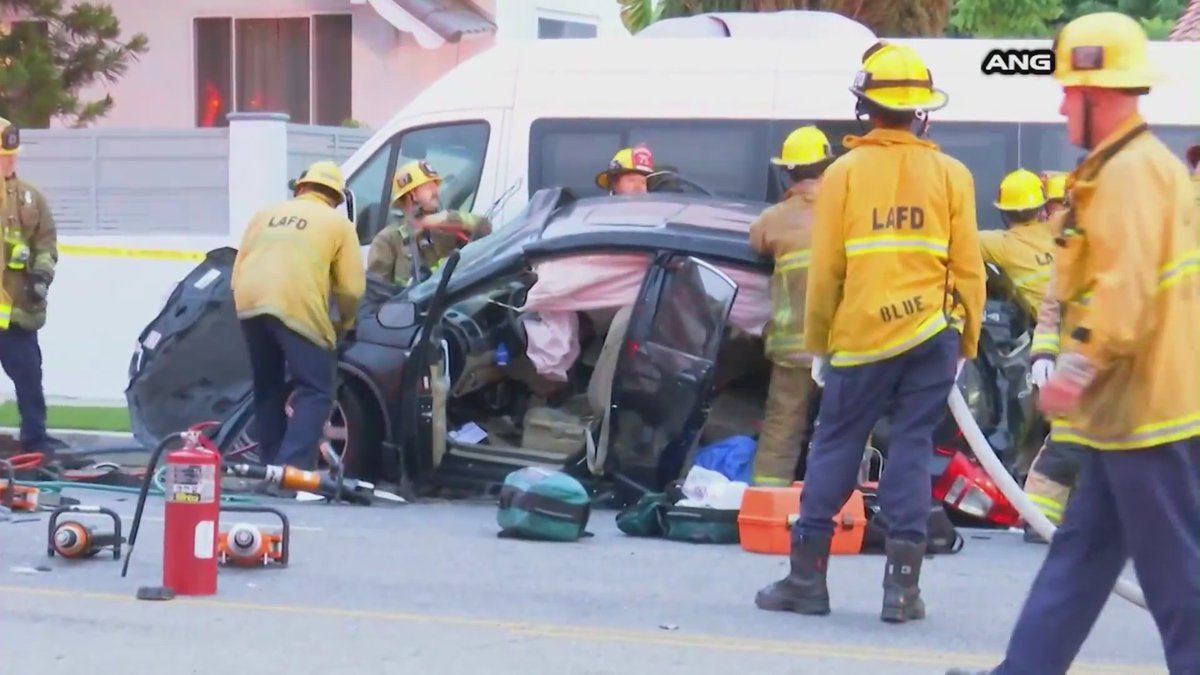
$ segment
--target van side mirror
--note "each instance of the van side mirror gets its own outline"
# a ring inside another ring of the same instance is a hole
[[[415,304],[407,300],[397,299],[385,303],[379,310],[377,314],[377,320],[384,328],[399,329],[410,328],[416,324],[417,313]]]
[[[343,205],[346,211],[348,220],[352,223],[356,223],[357,213],[355,195],[351,189],[347,187],[343,191],[344,200]]]

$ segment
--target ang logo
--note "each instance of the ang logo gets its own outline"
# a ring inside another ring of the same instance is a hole
[[[997,74],[1004,75],[1052,75],[1055,68],[1055,55],[1053,49],[1012,49],[1008,50],[992,49],[985,57],[981,65],[982,74],[989,75]]]

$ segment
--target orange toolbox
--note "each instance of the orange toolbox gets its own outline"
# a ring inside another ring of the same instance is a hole
[[[739,537],[742,548],[754,553],[787,555],[791,547],[791,527],[798,519],[803,482],[795,482],[791,487],[750,487],[745,490],[738,518]],[[841,555],[861,553],[867,520],[863,490],[874,493],[877,484],[873,482],[864,484],[853,492],[834,519],[835,528],[830,553]]]

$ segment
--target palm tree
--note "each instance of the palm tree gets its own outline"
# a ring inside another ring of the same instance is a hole
[[[729,12],[733,11],[766,12],[789,10],[819,10],[840,13],[864,24],[878,35],[895,37],[936,36],[942,35],[948,22],[952,1],[948,0],[893,0],[886,2],[862,0],[656,0],[620,0],[623,20],[632,33],[636,33],[657,19],[678,17],[711,12]]]

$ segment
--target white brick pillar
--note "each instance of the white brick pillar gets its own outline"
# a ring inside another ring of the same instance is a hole
[[[237,247],[250,218],[260,209],[287,198],[288,162],[287,114],[267,112],[229,113],[228,207],[229,211],[229,237],[231,246]]]

